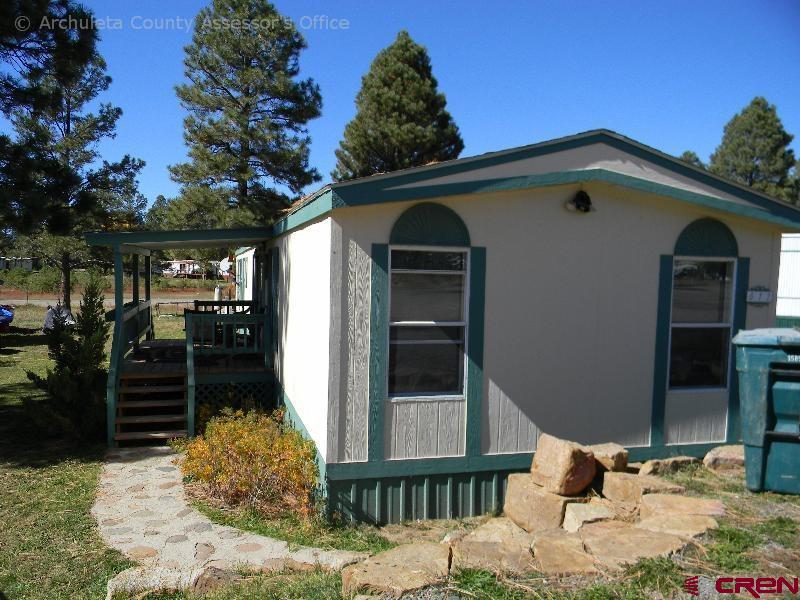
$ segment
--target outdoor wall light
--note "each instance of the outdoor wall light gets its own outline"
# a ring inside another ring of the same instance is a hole
[[[566,209],[572,212],[587,213],[596,210],[593,205],[590,196],[584,190],[579,190],[573,199],[568,200],[565,204]]]

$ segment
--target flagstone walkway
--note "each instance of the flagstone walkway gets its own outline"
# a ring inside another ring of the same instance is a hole
[[[242,567],[259,570],[279,570],[283,568],[306,568],[318,566],[324,569],[339,570],[366,557],[364,553],[290,546],[286,542],[213,523],[205,516],[187,504],[180,471],[175,462],[178,455],[168,447],[116,449],[108,453],[100,479],[99,490],[91,512],[99,524],[101,535],[105,542],[141,565],[139,572],[174,574],[173,580],[190,581],[189,575],[209,566],[231,571]]]

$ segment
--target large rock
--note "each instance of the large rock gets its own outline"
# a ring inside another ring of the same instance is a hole
[[[706,467],[710,469],[727,469],[744,467],[744,447],[741,445],[728,445],[716,447],[708,452],[704,458],[703,462]]]
[[[450,548],[446,545],[428,542],[403,545],[373,556],[360,563],[349,566],[342,570],[342,580],[343,596],[349,597],[363,591],[381,594],[387,594],[397,597],[409,592],[442,582],[448,576]]]
[[[524,576],[535,571],[531,549],[534,537],[505,517],[492,519],[452,545],[452,569],[478,569]]]
[[[607,519],[612,519],[616,516],[611,504],[599,499],[593,499],[588,503],[571,503],[566,506],[564,518],[562,526],[565,531],[572,532],[576,532],[586,523]]]
[[[504,514],[516,524],[529,532],[533,532],[557,528],[561,526],[564,517],[565,509],[568,503],[583,501],[585,499],[566,497],[551,493],[533,482],[531,475],[527,473],[509,474],[504,506]]]
[[[629,473],[609,472],[604,475],[603,486],[603,495],[627,510],[634,509],[645,493],[681,493],[685,491],[683,487],[653,476],[642,476]]]
[[[725,504],[718,500],[706,499],[684,496],[678,496],[669,494],[653,493],[642,496],[640,504],[640,518],[646,518],[666,514],[711,516],[709,517],[720,517],[725,515]]]
[[[641,519],[635,526],[635,527],[652,531],[670,534],[685,538],[693,538],[702,534],[711,529],[715,529],[718,525],[716,520],[709,516],[693,515],[686,515],[674,513],[661,514]]]
[[[190,589],[194,594],[201,595],[238,583],[244,579],[242,575],[234,571],[222,569],[212,566],[203,568],[193,580],[191,584]]]
[[[643,558],[649,558],[661,556],[667,556],[685,547],[686,541],[678,536],[635,527],[631,524],[618,521],[601,521],[584,525],[580,530],[579,534],[587,551],[591,552],[600,563],[611,569],[618,569],[628,564],[632,564]]]
[[[547,575],[592,574],[597,572],[595,559],[585,551],[582,540],[577,534],[568,533],[563,530],[550,530],[536,535],[533,544],[534,555],[539,571]]]
[[[543,433],[539,437],[531,468],[531,476],[534,482],[540,485],[550,492],[561,495],[577,495],[584,491],[591,482],[595,475],[596,467],[594,456],[591,450],[574,442],[560,439]]]
[[[588,446],[594,455],[597,464],[597,468],[607,471],[625,471],[628,463],[628,451],[620,445],[615,443],[606,443],[602,444],[597,444]]]
[[[658,475],[672,473],[693,464],[699,464],[700,462],[698,458],[687,456],[679,456],[663,459],[654,459],[646,461],[639,470],[638,475]]]

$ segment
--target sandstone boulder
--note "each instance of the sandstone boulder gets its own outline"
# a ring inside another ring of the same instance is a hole
[[[626,510],[632,510],[639,502],[644,494],[651,493],[681,493],[685,491],[682,486],[668,482],[657,477],[616,472],[609,472],[604,475],[603,488],[603,496],[616,503]]]
[[[620,445],[615,443],[606,443],[602,444],[597,444],[588,446],[594,455],[597,465],[598,470],[613,471],[625,471],[628,463],[628,451]]]
[[[612,519],[616,516],[611,504],[598,499],[593,499],[588,503],[571,503],[566,506],[562,528],[569,532],[576,532],[586,523],[607,519]]]
[[[535,571],[531,549],[534,537],[505,517],[490,520],[453,544],[452,549],[452,569],[479,569],[515,575],[525,575]]]
[[[586,552],[580,536],[560,530],[551,530],[536,534],[533,544],[534,557],[539,571],[547,575],[592,574],[597,572],[594,558]]]
[[[528,473],[509,474],[504,505],[504,514],[516,524],[529,532],[533,532],[557,528],[561,526],[565,512],[565,508],[568,503],[584,501],[584,499],[561,496],[547,491],[539,485],[535,484]]]
[[[602,565],[611,569],[618,569],[628,564],[632,564],[643,558],[651,558],[661,556],[667,556],[683,548],[687,542],[683,539],[674,535],[638,528],[631,524],[618,521],[601,521],[584,525],[580,530],[579,534],[587,551],[591,552]]]
[[[574,442],[560,439],[543,433],[539,437],[531,468],[531,476],[534,482],[543,487],[550,492],[561,495],[577,495],[584,491],[594,478],[596,470],[596,465],[593,453],[589,449]]]
[[[639,470],[638,475],[660,475],[675,472],[687,466],[700,463],[698,458],[687,456],[678,456],[664,459],[654,459],[646,461]]]
[[[637,528],[674,535],[684,538],[693,538],[702,534],[711,529],[715,529],[718,525],[716,520],[709,516],[695,515],[686,515],[674,513],[668,513],[644,518],[634,525]]]
[[[350,597],[360,592],[371,592],[399,597],[403,594],[442,582],[448,574],[450,548],[446,545],[429,542],[421,542],[399,546],[373,556],[360,563],[350,565],[342,570],[342,580],[343,596]]]
[[[727,469],[744,467],[744,447],[741,445],[728,445],[717,447],[708,452],[704,458],[703,462],[706,467],[710,469]]]
[[[668,494],[653,493],[643,495],[640,504],[640,517],[645,518],[666,514],[689,515],[695,515],[717,517],[725,515],[725,504],[718,500],[706,499]]]

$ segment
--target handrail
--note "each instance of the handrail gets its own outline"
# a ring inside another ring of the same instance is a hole
[[[123,309],[121,319],[114,319],[114,329],[106,389],[107,411],[107,437],[109,446],[113,445],[116,422],[116,405],[117,395],[125,354],[138,343],[141,338],[148,333],[151,327],[151,301],[145,299],[134,306]]]

